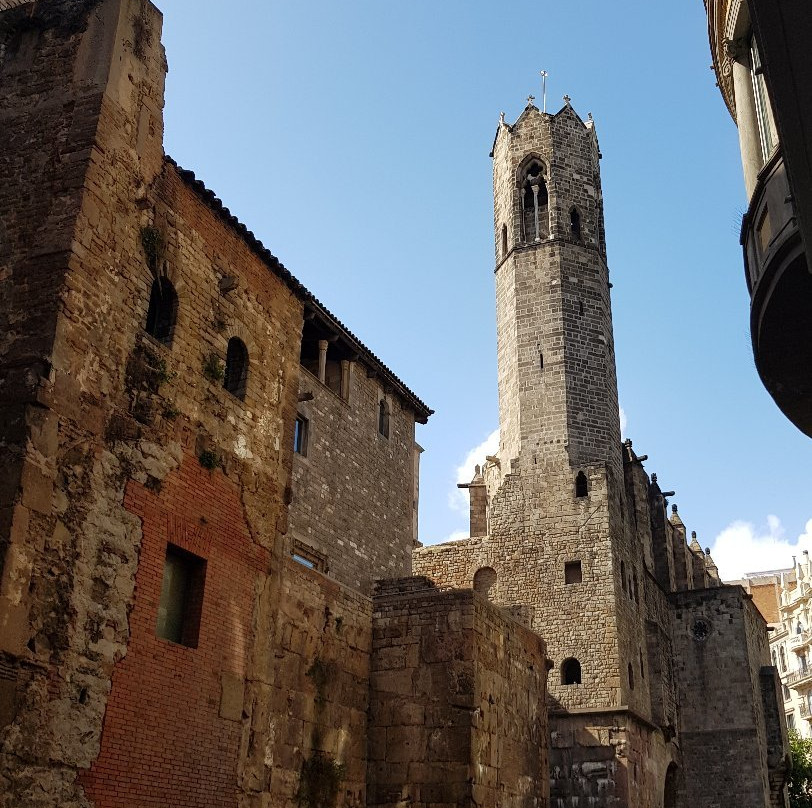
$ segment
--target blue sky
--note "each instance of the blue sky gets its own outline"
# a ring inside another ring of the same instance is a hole
[[[724,576],[788,564],[796,540],[812,547],[812,443],[785,420],[758,381],[749,344],[748,303],[737,231],[745,201],[735,128],[713,83],[703,4],[581,0],[562,2],[439,0],[298,0],[287,2],[162,0],[168,62],[165,148],[182,166],[193,169],[289,268],[438,413],[417,433],[424,452],[421,479],[421,539],[428,544],[444,539],[467,526],[454,491],[459,466],[497,427],[490,147],[501,110],[514,121],[532,92],[541,101],[539,70],[548,70],[548,110],[557,111],[566,92],[580,115],[594,114],[600,143],[620,396],[628,436],[674,499],[688,528],[715,551]]]

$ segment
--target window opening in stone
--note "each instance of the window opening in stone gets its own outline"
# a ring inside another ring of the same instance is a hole
[[[621,582],[624,595],[627,591],[626,580],[626,572],[625,563],[622,559],[620,563],[621,577]]]
[[[507,226],[503,224],[501,232],[502,258],[506,257],[508,252],[508,233]]]
[[[780,663],[781,673],[786,672],[787,668],[785,649],[781,646],[779,650],[780,658]]]
[[[491,589],[495,586],[497,579],[497,573],[492,567],[483,567],[476,571],[473,580],[473,588],[475,592],[489,599],[491,598]]]
[[[294,434],[294,452],[303,456],[307,456],[307,449],[309,426],[309,420],[302,415],[298,415],[295,421]]]
[[[641,680],[645,680],[645,675],[642,652],[639,653],[639,658],[640,670]]]
[[[633,572],[633,585],[634,599],[636,604],[639,605],[639,597],[638,580],[636,572]]]
[[[572,584],[578,584],[582,582],[582,568],[580,559],[575,561],[567,562],[565,564],[565,584],[569,585]]]
[[[582,316],[584,315],[584,305],[582,300],[579,300],[579,315]]]
[[[663,808],[675,808],[678,804],[678,770],[676,764],[672,763],[668,767],[666,773],[664,787],[664,791]]]
[[[583,471],[581,471],[576,475],[575,488],[575,494],[577,498],[580,498],[588,496],[588,483],[587,478]]]
[[[245,398],[248,367],[248,351],[242,340],[237,337],[232,337],[228,343],[223,384],[226,390],[236,397],[241,399]]]
[[[543,370],[544,368],[544,360],[543,353],[539,352],[539,359],[540,369]]]
[[[548,223],[548,194],[547,187],[543,174],[543,168],[539,162],[533,161],[528,168],[522,186],[522,200],[524,240],[537,242],[547,237]]]
[[[580,241],[582,237],[581,230],[581,217],[579,211],[574,207],[570,212],[570,229],[572,238],[577,241]]]
[[[630,690],[634,690],[634,678],[633,667],[631,663],[628,663],[628,674],[629,686]]]
[[[787,713],[786,716],[786,725],[788,730],[795,730],[795,718],[794,713]]]
[[[312,548],[298,541],[294,541],[293,547],[291,551],[291,555],[294,561],[308,568],[319,572],[326,573],[327,569],[327,564],[326,557]]]
[[[145,329],[148,334],[158,341],[166,345],[170,345],[172,341],[177,314],[178,304],[178,298],[173,286],[167,278],[163,277],[155,279],[152,284]]]
[[[578,660],[574,658],[569,658],[562,663],[561,670],[561,681],[562,685],[572,685],[581,684],[582,680],[581,673],[581,666]]]
[[[207,561],[169,543],[166,552],[156,630],[158,637],[189,647],[196,648],[198,644]]]
[[[389,438],[390,418],[390,411],[389,406],[385,399],[381,399],[379,403],[378,422],[378,430],[379,434],[386,438]]]

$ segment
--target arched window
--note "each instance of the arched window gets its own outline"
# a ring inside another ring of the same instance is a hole
[[[634,690],[634,678],[633,667],[631,663],[628,663],[628,676],[629,686],[630,690]]]
[[[562,685],[572,685],[581,684],[581,666],[578,660],[574,658],[569,658],[562,663],[561,670],[561,681]]]
[[[503,224],[502,226],[501,237],[502,252],[501,257],[504,258],[507,256],[508,250],[508,231],[507,226]]]
[[[547,237],[549,225],[548,220],[548,192],[545,180],[543,167],[540,162],[534,160],[529,165],[524,175],[521,187],[522,197],[522,215],[523,233],[525,242],[540,241]]]
[[[570,212],[570,230],[572,238],[577,241],[581,241],[582,237],[581,228],[581,217],[579,212],[576,208],[572,208]]]
[[[583,471],[579,471],[576,477],[575,486],[575,494],[577,498],[580,498],[588,496],[588,483],[587,478]]]
[[[224,388],[237,398],[244,399],[245,395],[249,361],[247,348],[241,339],[232,336],[228,343],[223,383]]]
[[[389,429],[390,413],[389,406],[385,399],[382,398],[379,403],[378,424],[378,428],[379,434],[386,438],[389,438]]]
[[[677,766],[671,762],[666,772],[664,787],[664,791],[663,808],[676,808],[678,801],[679,782]]]
[[[473,587],[474,591],[490,600],[490,592],[492,588],[496,583],[497,579],[497,573],[492,567],[483,567],[475,573],[473,581]]]
[[[177,315],[178,303],[178,297],[171,282],[165,277],[153,280],[145,328],[147,333],[158,341],[166,345],[171,345]]]

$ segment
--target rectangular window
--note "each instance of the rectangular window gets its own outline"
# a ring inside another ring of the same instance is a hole
[[[574,584],[582,583],[582,572],[581,561],[565,562],[565,582],[567,585]]]
[[[295,561],[310,569],[325,573],[327,572],[327,565],[325,556],[319,553],[312,548],[296,540],[292,550],[292,556]]]
[[[793,730],[795,727],[795,718],[794,713],[790,714],[786,714],[786,722],[788,730]]]
[[[784,701],[789,701],[791,698],[791,694],[789,689],[786,685],[782,685],[783,695]]]
[[[308,429],[309,425],[308,419],[298,414],[295,422],[294,435],[294,452],[303,456],[307,456]]]
[[[766,162],[772,154],[777,143],[777,138],[762,65],[754,36],[751,41],[751,59],[753,88],[763,160]]]
[[[196,648],[198,644],[207,561],[171,544],[167,547],[163,576],[156,631],[157,636],[175,643],[189,647]]]

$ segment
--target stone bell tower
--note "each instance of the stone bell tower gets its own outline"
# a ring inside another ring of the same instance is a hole
[[[557,114],[544,114],[530,101],[513,126],[501,120],[493,147],[499,404],[500,416],[499,483],[489,485],[488,560],[500,579],[499,599],[526,607],[532,627],[544,636],[557,669],[550,677],[550,693],[564,709],[604,709],[638,700],[640,693],[628,676],[638,670],[644,639],[640,617],[629,606],[635,563],[624,528],[625,497],[608,269],[606,264],[598,145],[593,120],[582,121],[565,96],[565,104]]]
[[[611,462],[617,471],[621,468],[620,435],[608,275],[605,257],[598,145],[592,121],[582,122],[568,102],[558,115],[543,114],[530,102],[513,126],[501,121],[493,149],[496,253],[496,281],[501,454],[503,464],[521,457],[531,464],[566,463],[577,469],[589,464]]]

